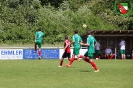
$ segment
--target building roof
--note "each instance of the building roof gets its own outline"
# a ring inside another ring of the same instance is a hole
[[[133,36],[133,30],[115,30],[111,31],[113,30],[108,31],[98,30],[94,30],[90,32],[93,34],[91,35],[96,36]],[[86,34],[82,35],[83,36]]]

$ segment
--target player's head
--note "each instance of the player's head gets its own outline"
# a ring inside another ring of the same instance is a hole
[[[100,42],[100,39],[97,41]]]
[[[110,48],[110,45],[108,45],[108,48]]]
[[[68,39],[68,36],[65,36],[65,39]]]
[[[86,33],[88,34],[86,35],[91,35],[91,31],[88,30]]]
[[[123,38],[120,40],[123,41]]]
[[[38,31],[42,31],[42,28],[38,28]]]
[[[76,34],[78,34],[78,30],[77,29],[73,32]]]

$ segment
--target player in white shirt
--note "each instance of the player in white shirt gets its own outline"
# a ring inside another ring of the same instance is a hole
[[[125,53],[125,42],[122,38],[121,41],[119,45],[120,47],[121,58],[124,59],[126,58]]]
[[[98,40],[98,41],[95,48],[96,50],[96,58],[100,59],[101,55],[101,49],[100,44],[100,40]]]
[[[105,51],[105,57],[109,59],[112,59],[114,56],[114,54],[112,54],[112,50],[111,50],[110,46],[108,46]]]

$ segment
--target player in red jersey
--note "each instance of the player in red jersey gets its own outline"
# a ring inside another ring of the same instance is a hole
[[[67,56],[69,61],[71,56],[71,52],[70,48],[71,44],[69,40],[68,41],[68,36],[65,36],[64,48],[64,52],[60,61],[60,63],[59,67],[63,67],[62,66],[64,59],[65,58],[67,58]]]

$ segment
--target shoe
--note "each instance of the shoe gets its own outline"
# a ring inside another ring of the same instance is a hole
[[[71,67],[71,65],[67,64],[66,65],[67,67]]]
[[[78,59],[78,62],[80,62],[80,59]]]
[[[38,60],[41,60],[41,56],[37,57],[40,59]]]
[[[99,70],[95,70],[94,72],[99,72]]]
[[[62,66],[59,66],[60,69]]]

